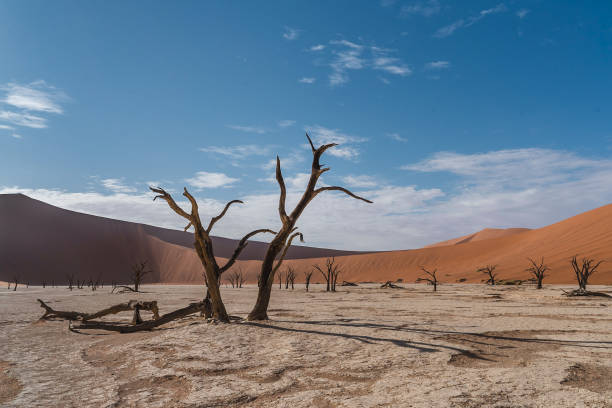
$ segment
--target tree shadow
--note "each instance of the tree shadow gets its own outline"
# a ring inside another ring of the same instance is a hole
[[[586,348],[612,349],[612,341],[565,340],[563,339],[547,339],[528,337],[517,337],[465,331],[442,330],[426,329],[409,327],[405,324],[395,326],[386,324],[361,322],[357,322],[353,319],[342,319],[338,321],[300,321],[278,320],[279,323],[289,323],[309,325],[366,328],[378,330],[388,330],[396,332],[403,332],[434,336],[435,339],[443,336],[458,335],[470,336],[474,338],[470,340],[464,338],[462,341],[485,345],[487,340],[524,342],[531,343],[542,343],[560,346],[566,346]],[[554,331],[557,333],[573,333],[577,331]],[[407,341],[407,343],[418,344],[428,344],[422,343]],[[400,341],[395,339],[378,339],[381,341],[389,340]],[[336,334],[332,333],[315,331],[317,333]],[[429,344],[430,346],[443,347],[439,345]],[[542,333],[551,332],[543,329]],[[453,348],[445,346],[443,348],[453,349]],[[271,326],[271,328],[279,328],[276,326]],[[346,335],[345,336],[350,337],[353,335]]]
[[[422,342],[389,338],[343,333],[338,333],[316,330],[294,328],[278,326],[271,323],[266,323],[247,321],[242,324],[245,324],[261,328],[265,328],[288,332],[312,334],[319,335],[337,337],[348,339],[356,340],[363,343],[370,344],[374,344],[378,342],[389,343],[401,347],[408,348],[427,353],[439,352],[443,349],[452,351],[468,355],[473,355],[473,358],[490,361],[483,357],[475,355],[470,351],[465,349],[441,344],[437,344]],[[303,322],[290,322],[293,323],[305,323]]]

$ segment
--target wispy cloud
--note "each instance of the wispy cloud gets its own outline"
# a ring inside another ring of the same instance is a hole
[[[402,16],[413,15],[419,15],[423,16],[428,17],[432,16],[440,12],[441,8],[438,0],[430,0],[426,1],[413,2],[412,4],[405,5],[402,7],[400,12]]]
[[[250,156],[263,156],[269,154],[269,148],[256,145],[239,145],[237,146],[213,146],[200,148],[199,150],[204,152],[217,154],[228,157],[232,159],[238,160],[246,158]]]
[[[9,83],[1,88],[7,92],[3,102],[14,107],[30,111],[53,113],[59,114],[64,113],[57,100],[65,99],[65,95],[53,87],[47,85],[45,81],[39,80],[26,85],[21,85],[14,83]]]
[[[305,130],[309,133],[315,144],[319,145],[332,143],[336,143],[339,145],[327,151],[330,155],[346,159],[356,159],[361,152],[353,145],[367,141],[367,139],[347,134],[337,129],[332,129],[317,125],[305,127]]]
[[[394,140],[401,142],[408,142],[408,139],[404,137],[403,137],[398,133],[391,133],[387,134],[387,136]]]
[[[422,172],[438,172],[451,175],[451,184],[446,191],[440,188],[421,188],[411,185],[376,185],[369,175],[346,176],[343,181],[358,194],[372,200],[374,204],[366,204],[339,193],[322,194],[313,201],[299,222],[309,245],[350,249],[376,250],[414,248],[453,237],[467,234],[486,227],[540,227],[596,207],[612,202],[612,189],[609,182],[612,177],[612,158],[588,158],[572,152],[549,149],[526,148],[473,154],[437,153],[422,161],[404,167],[413,172],[409,178],[414,182]],[[70,192],[54,189],[37,189],[14,187],[0,187],[0,194],[21,192],[31,197],[68,209],[109,217],[179,229],[185,226],[166,206],[152,201],[150,193],[118,193]],[[278,226],[278,190],[234,197],[245,201],[245,205],[232,211],[215,232],[222,236],[239,238],[247,231],[258,228]],[[299,200],[308,168],[288,176],[287,206],[291,207]],[[194,191],[200,205],[200,214],[204,218],[216,215],[225,203],[221,200],[201,197]],[[178,204],[189,209],[188,203],[177,193]],[[341,214],[343,221],[338,227],[337,218]],[[352,236],[362,237],[357,241],[346,238]]]
[[[526,9],[523,8],[516,12],[516,15],[521,19],[525,18],[530,12],[530,10]]]
[[[283,34],[283,38],[287,40],[293,40],[297,39],[299,35],[301,30],[294,28],[288,27],[286,26]]]
[[[465,19],[460,19],[450,24],[439,29],[434,33],[434,37],[438,38],[442,38],[447,37],[451,35],[457,30],[461,28],[466,28],[471,26],[475,24],[484,18],[490,15],[501,13],[507,11],[505,4],[501,3],[495,7],[487,9],[481,10],[477,15],[471,16]]]
[[[227,127],[231,129],[249,133],[264,134],[266,130],[262,128],[257,126],[253,126],[233,125],[226,125]]]
[[[47,128],[47,119],[40,115],[49,114],[62,114],[63,112],[60,102],[67,100],[67,96],[61,91],[52,86],[48,85],[45,81],[40,80],[24,85],[13,83],[9,83],[3,86],[0,86],[0,90],[4,91],[4,95],[0,100],[0,105],[4,105],[4,110],[0,110],[0,121],[12,124],[13,125],[38,129]]]
[[[18,139],[22,139],[22,136],[20,134],[14,133],[11,136],[14,138]]]
[[[4,125],[0,124],[0,129],[7,130],[14,130],[14,127],[8,125]]]
[[[380,184],[374,177],[367,175],[350,175],[343,178],[343,182],[351,187],[364,188],[370,188],[378,186]]]
[[[26,113],[20,113],[9,111],[0,111],[0,121],[4,121],[18,126],[27,127],[38,129],[45,128],[47,127],[47,120],[42,117],[33,115]]]
[[[282,120],[278,122],[278,126],[282,128],[290,127],[294,125],[297,122],[294,120]]]
[[[447,69],[451,66],[450,62],[446,61],[431,61],[433,62],[426,63],[424,67],[425,70],[438,70]]]
[[[107,189],[115,193],[132,193],[137,191],[137,189],[124,184],[122,179],[113,178],[103,179],[99,182]]]
[[[325,49],[326,48],[325,45],[321,44],[317,44],[317,45],[312,46],[308,49],[311,51],[321,51]]]
[[[368,46],[345,40],[334,40],[329,43],[335,48],[332,50],[333,58],[329,65],[332,69],[329,79],[330,86],[337,86],[347,83],[349,80],[348,72],[351,70],[359,70],[368,68],[376,70],[382,70],[389,74],[404,76],[410,75],[412,71],[410,67],[398,58],[390,55],[395,51],[375,46]]]
[[[316,80],[316,78],[312,77],[303,77],[299,79],[298,82],[303,83],[309,84],[313,84]]]
[[[199,189],[208,188],[216,188],[221,187],[228,186],[234,183],[240,179],[230,177],[222,173],[206,172],[202,171],[196,173],[194,177],[185,180],[188,184]]]

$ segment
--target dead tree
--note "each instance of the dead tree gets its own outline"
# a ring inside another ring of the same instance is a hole
[[[304,271],[305,279],[305,286],[307,293],[309,290],[309,286],[313,271]]]
[[[14,275],[13,278],[14,288],[13,286],[13,291],[16,291],[19,281],[19,277],[18,275]]]
[[[486,283],[490,283],[493,287],[495,284],[495,280],[497,275],[498,274],[494,272],[498,265],[486,265],[485,267],[481,267],[477,269],[477,272],[486,274],[490,277],[489,278]]]
[[[73,290],[73,287],[75,279],[74,273],[70,273],[66,275],[66,276],[68,283],[68,289]]]
[[[229,276],[228,280],[232,286],[232,288],[241,288],[245,280],[243,272],[241,268],[237,268],[239,269],[232,271]]]
[[[339,269],[340,265],[336,264],[335,257],[326,259],[326,265],[324,270],[317,265],[313,265],[322,275],[326,282],[326,291],[330,291],[335,292],[336,288],[337,280],[341,270]]]
[[[531,265],[525,271],[533,274],[537,282],[537,289],[542,289],[542,282],[545,276],[545,272],[551,269],[544,263],[544,258],[542,257],[539,262],[531,258],[527,258]]]
[[[294,287],[295,277],[295,272],[294,268],[290,267],[287,268],[286,277],[286,289],[288,289],[288,286],[291,285],[291,288],[293,291]]]
[[[139,292],[139,288],[145,276],[153,272],[151,269],[147,268],[148,261],[146,259],[145,261],[139,262],[131,266],[132,271],[130,277],[130,279],[134,286],[134,292]]]
[[[437,290],[437,286],[439,282],[436,277],[437,269],[433,269],[433,271],[429,271],[424,267],[422,266],[420,267],[423,272],[429,276],[427,277],[419,277],[416,282],[425,281],[429,283],[429,284],[433,285],[433,291],[436,292]]]
[[[327,144],[316,148],[307,133],[306,135],[313,155],[310,177],[305,191],[292,211],[287,214],[286,205],[287,192],[281,170],[280,161],[277,155],[276,170],[276,179],[280,188],[278,211],[282,226],[269,244],[261,265],[262,284],[258,291],[256,303],[248,316],[248,320],[268,320],[267,310],[269,305],[272,287],[274,280],[275,274],[280,266],[293,239],[298,236],[303,240],[303,235],[295,231],[297,221],[309,203],[319,194],[326,191],[340,191],[354,198],[370,203],[372,202],[356,195],[342,187],[335,186],[315,187],[321,175],[330,169],[327,167],[321,167],[320,158],[326,150],[337,145],[336,143]]]
[[[579,289],[568,292],[563,291],[566,296],[591,296],[612,297],[604,292],[593,292],[587,290],[588,279],[592,276],[603,261],[596,262],[594,259],[584,258],[582,260],[581,265],[578,263],[576,255],[571,259],[571,264],[576,276],[578,283]]]
[[[276,232],[266,229],[259,229],[248,233],[240,240],[233,254],[223,266],[219,266],[214,255],[213,244],[210,233],[214,225],[224,216],[231,205],[237,203],[244,203],[239,200],[233,200],[227,203],[221,213],[211,219],[207,227],[203,226],[199,213],[198,203],[185,187],[183,194],[191,203],[191,211],[188,212],[182,209],[174,200],[171,195],[161,188],[156,188],[150,187],[151,191],[157,193],[154,200],[158,198],[165,200],[171,209],[179,215],[188,221],[185,231],[192,227],[194,228],[194,236],[195,240],[194,245],[196,251],[204,268],[207,284],[207,298],[209,298],[211,303],[213,317],[224,322],[229,322],[229,317],[223,303],[219,287],[220,278],[223,273],[231,268],[240,254],[248,243],[248,239],[257,234],[266,232],[276,234]]]
[[[278,275],[279,281],[279,289],[282,289],[282,274],[280,274]]]

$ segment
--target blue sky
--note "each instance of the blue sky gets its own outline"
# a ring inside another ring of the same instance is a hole
[[[207,215],[213,215],[228,199],[243,198],[247,203],[220,222],[216,234],[239,237],[250,228],[275,227],[280,223],[275,212],[278,191],[269,162],[279,153],[291,192],[290,199],[296,200],[311,164],[303,133],[307,129],[317,141],[341,143],[325,160],[332,168],[322,182],[344,185],[376,201],[372,206],[333,194],[317,198],[299,223],[308,244],[353,249],[408,249],[489,227],[539,227],[612,201],[612,5],[606,1],[394,1],[146,2],[0,1],[0,193],[21,192],[65,208],[177,229],[183,222],[147,194],[148,182],[179,192],[185,185],[196,193]]]

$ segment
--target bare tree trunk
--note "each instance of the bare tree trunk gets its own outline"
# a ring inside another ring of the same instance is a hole
[[[215,223],[221,219],[226,213],[229,207],[235,203],[243,203],[239,200],[233,200],[226,204],[222,212],[217,216],[212,218],[206,228],[202,224],[199,213],[198,205],[194,197],[184,188],[183,194],[189,201],[191,205],[191,212],[189,213],[182,209],[166,191],[160,188],[149,187],[152,191],[158,194],[154,199],[160,198],[166,201],[171,209],[188,221],[185,231],[192,227],[194,228],[194,235],[195,239],[194,246],[204,268],[205,278],[208,285],[208,292],[212,309],[213,317],[224,322],[229,322],[229,318],[222,299],[219,287],[221,275],[226,271],[231,268],[242,251],[246,247],[248,239],[254,235],[265,232],[276,234],[275,232],[267,229],[261,229],[253,231],[244,236],[239,242],[233,254],[223,267],[219,266],[214,255],[212,238],[209,235]]]
[[[278,210],[282,226],[274,238],[270,243],[261,265],[261,274],[264,284],[259,288],[256,302],[248,317],[249,320],[268,320],[267,311],[271,294],[272,283],[274,282],[274,275],[280,266],[293,239],[298,235],[303,240],[302,234],[294,232],[297,221],[309,203],[320,193],[326,191],[340,191],[354,198],[370,203],[370,201],[356,195],[342,187],[333,186],[316,188],[316,185],[321,175],[330,169],[321,167],[320,158],[326,150],[336,145],[335,143],[327,144],[316,148],[307,134],[306,136],[312,149],[313,157],[310,180],[301,198],[291,213],[287,214],[285,202],[287,193],[280,165],[280,160],[277,155],[276,178],[280,188],[280,193]]]

